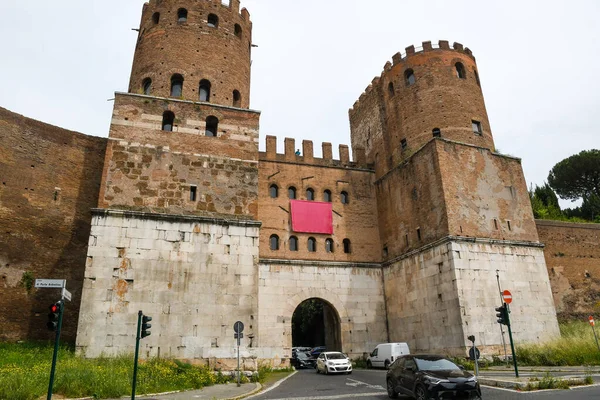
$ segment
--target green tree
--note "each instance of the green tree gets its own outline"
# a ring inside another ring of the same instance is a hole
[[[541,187],[536,185],[535,189],[531,189],[529,193],[535,219],[565,219],[560,207],[557,196],[550,186],[546,183]]]
[[[600,198],[600,150],[593,149],[583,151],[578,154],[569,157],[556,164],[549,173],[548,180],[549,184],[561,198],[573,200],[582,199],[588,199],[594,196]]]

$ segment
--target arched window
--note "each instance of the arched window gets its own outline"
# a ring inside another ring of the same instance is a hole
[[[334,251],[334,243],[332,239],[330,238],[329,238],[325,240],[325,248],[327,253],[333,253]]]
[[[184,79],[182,75],[178,74],[174,74],[171,79],[171,89],[170,96],[173,97],[181,97],[182,95],[182,91]]]
[[[239,24],[235,24],[234,29],[234,33],[236,37],[241,38],[242,36],[242,29],[240,25]]]
[[[298,241],[297,237],[293,236],[291,236],[289,240],[289,250],[292,251],[298,251]]]
[[[388,91],[390,96],[394,96],[395,92],[394,86],[393,82],[390,82],[388,86]]]
[[[308,240],[308,251],[311,252],[316,252],[316,239],[312,237],[311,236]]]
[[[273,198],[277,198],[278,196],[278,187],[276,184],[272,184],[269,189],[270,197]]]
[[[142,90],[144,95],[150,95],[151,91],[152,82],[151,78],[145,78],[142,82]]]
[[[215,137],[217,136],[218,128],[218,123],[219,123],[218,119],[214,116],[208,116],[206,119],[206,125],[205,136],[211,137]]]
[[[188,11],[184,8],[180,8],[177,13],[178,17],[178,22],[181,23],[186,22],[187,20]]]
[[[346,239],[343,240],[343,243],[344,253],[351,253],[351,244],[350,240],[346,238]]]
[[[406,86],[410,86],[414,84],[416,81],[414,74],[414,71],[411,69],[407,69],[404,74]]]
[[[172,131],[173,129],[173,125],[175,116],[173,112],[169,111],[165,111],[163,114],[162,126],[162,130],[165,131]]]
[[[160,19],[160,14],[159,12],[155,12],[152,17],[152,20],[154,24],[158,24]]]
[[[314,200],[314,190],[310,188],[309,187],[306,191],[306,199],[311,201]]]
[[[432,136],[435,137],[441,137],[441,132],[440,128],[434,128],[432,131]]]
[[[199,88],[199,101],[208,102],[210,101],[210,97],[211,85],[210,81],[204,79],[200,81]]]
[[[463,64],[459,62],[458,61],[455,65],[456,73],[459,79],[466,79],[466,75],[465,68]]]
[[[271,235],[270,238],[270,249],[273,250],[279,250],[279,237],[276,235]]]
[[[340,194],[341,203],[344,204],[349,204],[349,197],[347,192],[346,191],[342,191]]]
[[[210,27],[217,28],[218,26],[219,19],[217,15],[213,14],[209,14],[207,20],[208,26]]]
[[[292,186],[288,188],[288,193],[289,199],[296,199],[296,188]]]
[[[239,91],[238,90],[234,90],[233,93],[233,106],[236,107],[240,107],[241,105],[241,95]]]
[[[323,194],[323,200],[326,202],[331,202],[332,200],[332,195],[330,190],[325,190]]]

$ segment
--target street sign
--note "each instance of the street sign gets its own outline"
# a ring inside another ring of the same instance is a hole
[[[244,324],[240,321],[236,321],[233,327],[235,333],[239,333],[243,332],[244,328]]]
[[[503,299],[506,304],[510,304],[512,301],[512,295],[510,291],[508,290],[504,290],[502,294]]]
[[[595,326],[595,322],[593,316],[590,315],[588,318],[589,322],[592,327]]]
[[[64,288],[66,285],[66,280],[60,279],[37,279],[36,278],[34,287],[39,288]]]
[[[62,290],[62,298],[67,300],[70,301],[71,301],[71,294],[67,289],[63,287]]]

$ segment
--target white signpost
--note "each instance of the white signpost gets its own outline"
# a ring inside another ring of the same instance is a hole
[[[60,279],[36,279],[35,282],[35,287],[38,288],[65,288],[66,284],[66,280]]]

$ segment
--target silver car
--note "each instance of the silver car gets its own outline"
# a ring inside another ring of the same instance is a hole
[[[351,362],[348,357],[344,354],[340,352],[324,352],[319,355],[317,359],[316,370],[317,373],[323,372],[324,374],[335,373],[341,373],[352,374],[352,366]]]

